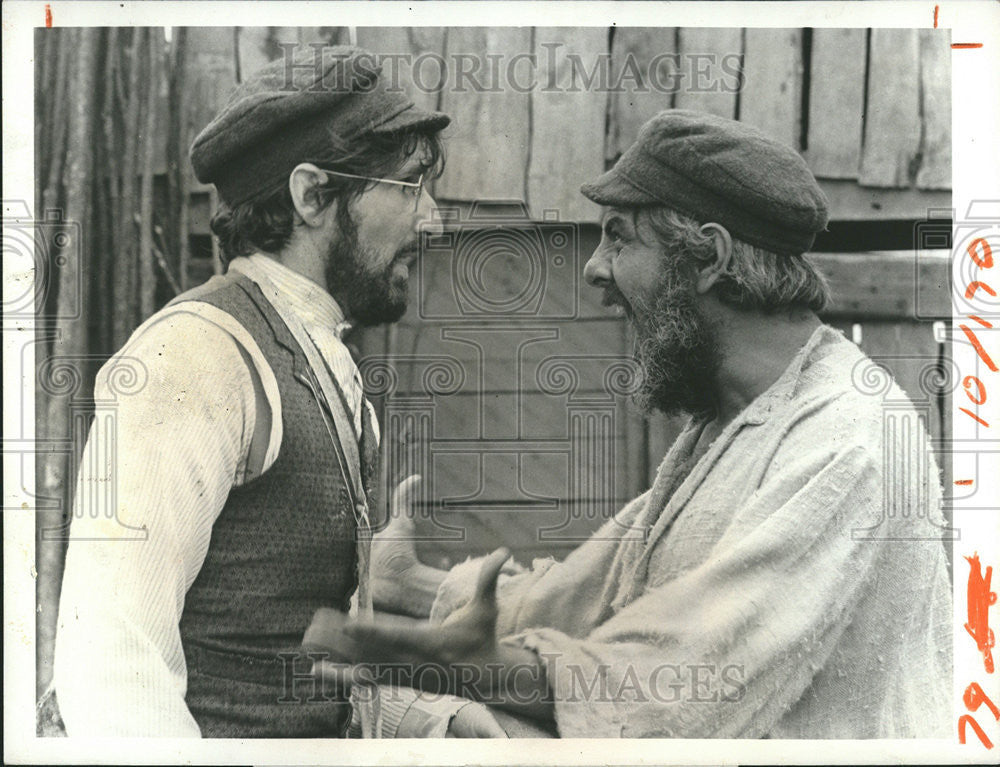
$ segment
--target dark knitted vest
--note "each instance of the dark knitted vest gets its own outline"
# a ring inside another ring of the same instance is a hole
[[[179,298],[206,302],[230,314],[252,335],[275,375],[280,395],[283,436],[277,461],[265,472],[242,487],[234,487],[213,527],[208,552],[198,576],[187,593],[180,628],[188,675],[186,702],[205,737],[333,737],[344,734],[351,714],[346,693],[317,690],[308,674],[312,662],[299,652],[302,637],[318,607],[346,608],[357,583],[356,525],[342,450],[334,438],[337,432],[316,378],[292,334],[252,280],[231,272]]]

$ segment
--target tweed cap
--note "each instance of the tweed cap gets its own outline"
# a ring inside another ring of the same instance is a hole
[[[369,133],[390,133],[409,128],[443,129],[451,119],[442,113],[419,110],[399,87],[391,87],[383,80],[377,55],[360,48],[348,46],[310,46],[300,50],[290,59],[280,58],[254,73],[234,90],[224,108],[194,140],[190,153],[196,177],[203,183],[214,183],[226,204],[235,205],[274,187],[301,162],[321,160],[334,137],[348,141]]]
[[[769,138],[748,125],[709,114],[686,110],[666,110],[653,117],[642,127],[635,143],[624,153],[613,168],[580,189],[585,196],[601,205],[619,207],[668,206],[703,223],[714,222],[725,226],[733,236],[774,253],[797,255],[810,250],[817,232],[824,230],[828,221],[827,200],[801,156],[791,148]]]

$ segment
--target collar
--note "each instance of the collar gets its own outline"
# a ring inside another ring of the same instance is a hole
[[[804,371],[812,360],[819,348],[842,337],[839,331],[822,323],[799,350],[786,369],[772,385],[752,402],[736,420],[742,423],[757,425],[764,423],[774,409],[790,400],[794,395]]]
[[[229,267],[254,280],[261,288],[269,300],[279,297],[294,311],[307,329],[321,328],[331,330],[339,339],[352,328],[352,323],[346,320],[344,313],[336,300],[319,284],[273,259],[260,253],[256,253],[246,257],[241,257],[231,260]]]

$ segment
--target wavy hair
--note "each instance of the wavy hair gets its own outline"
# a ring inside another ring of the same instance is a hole
[[[831,299],[828,283],[805,256],[777,254],[732,237],[733,250],[728,269],[713,287],[722,303],[735,308],[758,310],[769,314],[791,307],[805,307],[818,312],[827,307]],[[716,258],[716,251],[712,234],[701,231],[701,224],[692,218],[664,206],[642,209],[667,257],[679,257],[687,269],[697,270]]]
[[[422,152],[427,178],[437,178],[444,169],[444,148],[438,131],[418,129],[387,134],[368,134],[348,142],[332,133],[326,149],[320,156],[303,157],[303,162],[310,162],[327,169],[360,176],[387,177],[397,172],[415,152]],[[287,246],[297,221],[297,215],[285,177],[278,185],[258,196],[232,207],[222,202],[211,221],[211,229],[220,243],[220,255],[225,267],[231,259],[260,251],[275,253]],[[356,230],[349,209],[349,203],[373,186],[373,182],[328,175],[326,181],[311,190],[322,208],[338,201],[337,220],[342,232],[349,236]]]

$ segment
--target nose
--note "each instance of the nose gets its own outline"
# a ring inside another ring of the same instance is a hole
[[[417,231],[425,233],[429,236],[437,236],[442,234],[444,230],[443,225],[436,202],[424,188],[418,201],[416,220]]]
[[[595,287],[603,287],[613,282],[611,267],[611,262],[609,250],[601,245],[599,245],[585,265],[584,272],[584,277],[588,284]]]

